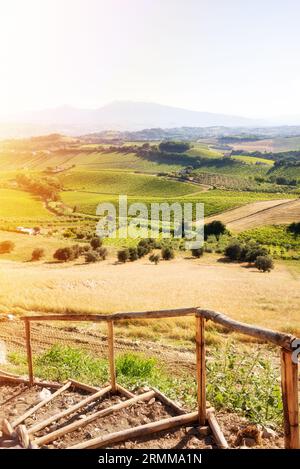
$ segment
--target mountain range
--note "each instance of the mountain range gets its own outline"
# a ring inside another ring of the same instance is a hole
[[[95,109],[82,109],[69,106],[64,106],[55,108],[29,112],[25,112],[10,117],[9,121],[0,120],[0,138],[15,137],[23,137],[48,133],[57,132],[69,135],[79,135],[107,130],[132,131],[153,128],[161,128],[165,129],[179,127],[242,127],[246,128],[263,127],[271,125],[282,125],[284,122],[278,120],[278,124],[273,120],[254,119],[232,115],[195,111],[153,103],[125,101],[116,101]]]

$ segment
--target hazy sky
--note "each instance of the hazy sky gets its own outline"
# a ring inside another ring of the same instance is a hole
[[[0,0],[0,115],[19,110],[53,107],[65,104],[95,108],[114,100],[150,101],[197,110],[262,117],[268,116],[300,114],[300,0]]]

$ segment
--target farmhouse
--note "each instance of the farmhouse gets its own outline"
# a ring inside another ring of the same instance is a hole
[[[20,226],[18,228],[17,226],[17,231],[20,233],[31,235],[36,235],[37,233],[37,231],[33,228],[27,228]]]

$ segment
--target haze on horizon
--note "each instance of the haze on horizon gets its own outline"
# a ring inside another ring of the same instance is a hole
[[[2,0],[0,8],[0,115],[2,119],[23,111],[52,108],[67,104],[79,108],[97,108],[116,100],[152,102],[198,111],[204,111],[258,118],[299,115],[300,95],[300,30],[298,24],[300,5],[297,0],[254,0],[247,2],[234,0],[108,0]]]

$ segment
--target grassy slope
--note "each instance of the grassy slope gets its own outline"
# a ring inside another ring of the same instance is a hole
[[[44,219],[48,218],[52,218],[52,216],[44,207],[42,203],[39,199],[34,197],[26,192],[14,189],[6,189],[2,188],[4,189],[0,189],[0,217],[4,217],[10,219],[14,219],[18,218],[22,219],[31,218]]]

